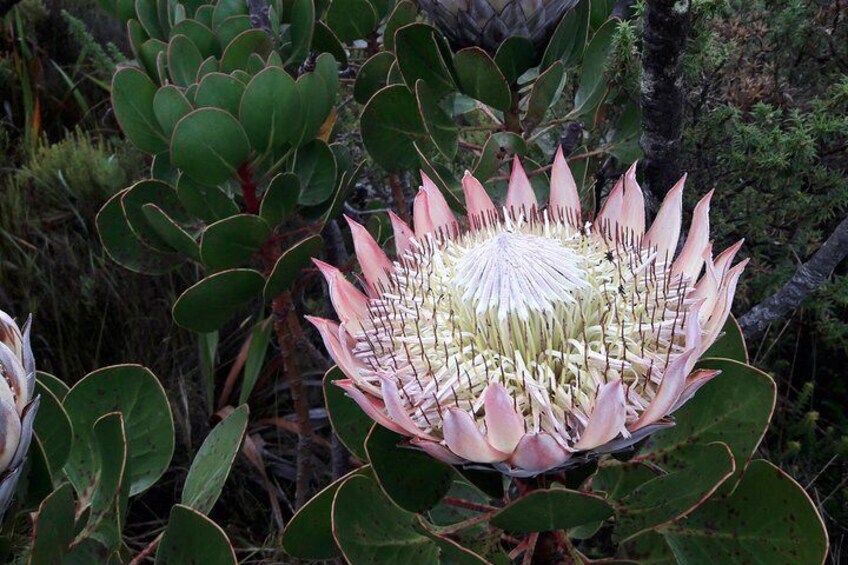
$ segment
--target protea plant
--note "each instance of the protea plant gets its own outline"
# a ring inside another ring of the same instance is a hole
[[[457,48],[479,46],[493,53],[506,38],[516,36],[524,37],[531,40],[537,47],[546,42],[550,34],[566,12],[577,4],[578,0],[417,0],[422,9]]]
[[[463,180],[468,217],[456,219],[438,188],[426,176],[414,203],[414,230],[392,214],[397,257],[391,261],[364,227],[348,219],[364,280],[363,293],[335,267],[317,262],[329,285],[331,299],[341,323],[312,318],[333,358],[349,379],[337,383],[379,424],[411,438],[410,443],[447,462],[490,464],[507,475],[527,476],[569,466],[600,454],[627,448],[658,428],[674,425],[670,415],[718,372],[693,369],[700,355],[716,340],[728,316],[736,285],[747,261],[731,266],[741,241],[713,259],[709,234],[709,193],[697,205],[685,245],[674,258],[681,229],[683,178],[669,191],[652,226],[646,231],[643,195],[635,177],[635,164],[615,185],[593,223],[584,222],[574,179],[560,150],[553,164],[548,207],[539,206],[526,173],[515,158],[505,203],[498,209],[476,178],[467,173]]]
[[[35,385],[35,365],[29,341],[30,318],[22,331],[12,318],[0,310],[0,374],[4,378],[0,378],[0,521],[10,502],[19,478],[23,461],[29,447],[32,436],[34,419],[39,403],[39,398],[32,399]]]

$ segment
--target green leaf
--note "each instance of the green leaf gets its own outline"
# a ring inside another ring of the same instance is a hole
[[[558,487],[535,490],[510,503],[492,517],[491,524],[508,531],[518,533],[527,533],[571,528],[580,525],[604,520],[613,514],[613,508],[599,496]]]
[[[379,21],[378,15],[373,5],[367,0],[332,0],[326,14],[326,21],[328,26],[342,42],[349,43],[355,40],[367,38],[376,28]]]
[[[441,35],[428,25],[421,23],[413,23],[397,30],[395,34],[395,50],[399,67],[404,80],[410,90],[414,89],[418,80],[423,80],[438,97],[455,90],[454,82],[437,42],[444,41]]]
[[[151,203],[142,205],[143,212],[149,224],[153,229],[170,247],[194,260],[200,261],[200,252],[196,241],[165,212],[158,205]]]
[[[214,56],[210,56],[204,60],[198,69],[196,78],[196,82],[199,83],[208,75],[219,71],[219,60]],[[196,85],[192,85],[192,87],[196,87]],[[196,93],[195,95],[195,102],[196,100]]]
[[[347,54],[343,45],[333,31],[324,23],[319,21],[315,26],[313,40],[313,49],[319,53],[328,53],[332,55],[335,60],[339,62],[342,66],[346,66],[348,62]]]
[[[115,365],[94,371],[75,384],[64,400],[64,405],[73,426],[74,438],[71,454],[65,466],[65,472],[81,497],[86,497],[92,489],[98,466],[94,449],[93,425],[100,417],[111,412],[120,412],[123,416],[127,438],[128,456],[128,477],[131,495],[139,494],[154,484],[168,467],[174,450],[174,431],[171,411],[165,392],[156,377],[147,369],[139,365]]]
[[[299,275],[301,270],[307,266],[312,258],[319,252],[323,245],[323,241],[320,235],[312,235],[294,244],[283,253],[276,262],[264,288],[264,295],[266,300],[272,299],[290,288]]]
[[[250,214],[239,214],[216,222],[207,227],[202,236],[200,247],[200,251],[203,262],[211,268],[217,270],[235,267],[247,262],[251,257],[268,239],[271,233],[271,228],[261,217]]]
[[[734,360],[744,364],[749,364],[749,357],[743,334],[735,317],[730,314],[722,330],[722,334],[701,357],[706,358],[718,358]]]
[[[778,468],[765,460],[755,460],[748,465],[742,480],[729,498],[706,503],[683,521],[667,526],[662,532],[680,563],[693,564],[726,563],[766,563],[773,565],[817,564],[825,561],[828,545],[826,530],[813,502],[800,485]]]
[[[223,529],[201,513],[186,506],[178,504],[172,507],[170,518],[156,554],[155,565],[181,565],[192,564],[215,565],[236,565],[237,562],[233,548]]]
[[[735,467],[732,455],[726,444],[718,442],[693,446],[680,453],[686,458],[680,461],[669,474],[652,479],[639,486],[616,504],[618,533],[623,540],[633,538],[648,530],[655,529],[662,525],[687,515],[701,504],[728,478],[733,474]]]
[[[439,99],[423,81],[418,80],[415,90],[418,107],[423,123],[435,147],[449,160],[453,160],[458,150],[458,128],[450,118],[439,105]]]
[[[573,114],[580,115],[593,113],[595,109],[606,95],[608,88],[605,78],[606,62],[612,48],[612,40],[618,25],[618,20],[609,20],[599,28],[590,41],[584,54],[578,89],[575,95]]]
[[[328,560],[340,556],[340,552],[333,537],[331,518],[333,500],[340,486],[351,477],[359,475],[371,476],[371,468],[367,465],[352,471],[333,482],[315,495],[302,507],[296,512],[287,525],[282,536],[282,547],[287,554],[298,559],[317,560]]]
[[[183,35],[175,35],[168,44],[167,59],[169,73],[174,83],[181,87],[185,87],[195,82],[196,77],[198,70],[204,59],[196,45],[187,37]]]
[[[164,210],[178,222],[188,222],[190,219],[183,209],[179,202],[175,191],[168,185],[160,181],[145,180],[138,182],[128,189],[121,199],[124,214],[132,231],[142,242],[163,252],[172,252],[172,247],[159,234],[148,221],[143,209],[146,204],[152,203]]]
[[[246,31],[252,29],[249,16],[243,15],[236,15],[228,17],[224,20],[215,28],[215,32],[221,45],[223,49],[230,45],[237,36]]]
[[[592,488],[594,492],[605,492],[610,499],[617,500],[626,496],[643,484],[657,477],[662,471],[640,461],[614,462],[609,460],[608,464],[600,466],[597,472],[592,478]]]
[[[171,142],[171,159],[174,165],[199,182],[208,185],[217,185],[231,177],[238,167],[246,161],[250,151],[250,146],[246,135],[240,124],[231,114],[216,108],[201,108],[190,113],[177,124]]]
[[[266,318],[255,325],[251,334],[248,350],[243,372],[243,379],[239,399],[239,403],[243,404],[247,402],[252,391],[260,375],[264,362],[273,329],[272,318]]]
[[[136,13],[139,20],[147,32],[151,37],[164,38],[166,34],[161,25],[158,12],[158,3],[153,0],[136,0]]]
[[[396,31],[402,27],[415,22],[418,15],[418,8],[414,3],[408,0],[401,0],[395,7],[387,19],[384,31],[383,39],[385,51],[393,52],[395,48],[394,43]]]
[[[291,10],[291,24],[290,31],[292,42],[292,52],[288,59],[287,63],[299,63],[305,60],[312,44],[316,18],[314,0],[293,0]]]
[[[230,269],[206,277],[185,291],[177,300],[173,307],[172,315],[177,324],[187,329],[200,333],[208,333],[216,330],[227,321],[240,309],[261,293],[265,281],[261,274],[252,269]]]
[[[332,427],[339,439],[349,451],[360,460],[367,461],[367,454],[365,448],[365,441],[374,423],[372,419],[366,415],[355,401],[346,395],[344,391],[333,383],[347,378],[339,367],[335,366],[326,372],[323,381],[323,390],[325,403]]]
[[[695,395],[675,413],[676,426],[654,434],[650,448],[650,457],[655,460],[679,459],[679,451],[689,445],[698,444],[703,445],[718,441],[728,445],[736,462],[737,476],[729,485],[733,484],[755,451],[766,431],[775,405],[776,389],[772,378],[753,367],[731,360],[707,359],[701,361],[695,368],[719,370],[723,372],[703,386]]]
[[[580,2],[572,9],[568,11],[557,26],[545,50],[540,67],[542,71],[558,61],[562,62],[566,68],[570,67],[578,63],[583,53],[587,39],[589,11],[589,2]]]
[[[554,104],[561,94],[565,80],[564,66],[559,62],[555,62],[535,80],[531,91],[527,109],[524,119],[525,128],[531,132],[542,120],[550,107]]]
[[[214,428],[205,439],[191,465],[184,485],[181,503],[206,515],[211,511],[219,497],[238,453],[247,428],[248,414],[248,405],[241,405]]]
[[[420,146],[416,142],[415,147],[419,157],[419,165],[422,171],[429,176],[443,194],[452,210],[461,215],[466,213],[464,202],[460,196],[462,193],[462,188],[459,180],[454,177],[452,172],[446,167],[435,161],[428,160]]]
[[[418,532],[416,515],[405,511],[392,504],[384,495],[375,481],[365,476],[355,475],[344,481],[337,490],[332,505],[333,536],[347,561],[351,563],[439,563],[439,547],[432,541]]]
[[[246,88],[245,84],[232,76],[218,72],[212,72],[205,75],[199,83],[195,97],[195,103],[198,108],[206,107],[219,108],[234,116],[238,116],[241,101]]]
[[[495,132],[487,139],[482,152],[474,168],[474,176],[482,182],[486,182],[490,178],[496,174],[500,165],[503,156],[514,155],[524,156],[527,152],[527,146],[524,140],[521,136],[511,132]]]
[[[152,274],[162,274],[170,271],[179,264],[180,259],[177,255],[163,253],[143,243],[138,239],[127,221],[121,201],[130,189],[126,189],[112,196],[101,209],[96,218],[96,224],[103,248],[113,261],[128,269],[136,272]]]
[[[176,24],[171,31],[172,36],[179,34],[183,35],[190,39],[199,51],[204,59],[213,56],[219,55],[220,50],[215,35],[211,29],[205,25],[195,20],[186,19]]]
[[[535,62],[534,52],[535,48],[530,40],[521,36],[513,36],[506,39],[498,48],[494,59],[501,71],[503,75],[510,85],[514,84],[527,70],[534,66]]]
[[[300,182],[294,173],[282,173],[275,176],[270,182],[262,198],[260,209],[260,215],[270,226],[277,226],[290,214],[295,210],[301,190]]]
[[[619,556],[623,558],[630,559],[642,565],[677,565],[679,564],[665,538],[661,534],[654,532],[647,532],[621,545],[619,549]]]
[[[15,492],[8,492],[10,486],[19,492],[20,501],[19,505],[20,509],[31,509],[37,507],[43,499],[51,493],[55,485],[59,483],[62,475],[61,470],[55,474],[55,478],[40,440],[37,435],[32,437],[27,454],[27,466],[25,470],[18,469],[14,475],[22,475],[20,482],[16,487],[14,478],[5,485],[7,492],[3,494],[7,503],[10,496],[14,496]]]
[[[495,62],[485,51],[478,47],[468,47],[460,51],[455,55],[453,63],[456,70],[461,91],[477,100],[502,111],[509,111],[512,105],[512,95],[507,80]]]
[[[418,112],[416,97],[403,85],[392,85],[382,89],[373,96],[363,110],[360,120],[361,133],[365,147],[373,159],[388,171],[397,171],[414,168],[418,163],[418,156],[414,145],[415,141],[426,141],[429,137]]]
[[[70,484],[66,483],[60,486],[46,498],[42,501],[34,521],[34,529],[32,535],[32,545],[28,563],[32,565],[54,565],[62,562],[70,544],[74,537],[75,507],[72,490]]]
[[[336,183],[336,177],[337,167],[335,157],[331,149],[324,141],[317,139],[298,149],[293,172],[298,177],[301,189],[298,203],[304,206],[313,206],[325,202],[332,196]]]
[[[157,89],[155,84],[142,72],[137,69],[129,67],[125,67],[118,70],[113,77],[111,90],[113,106],[117,120],[123,131],[130,141],[145,152],[153,154],[159,153],[167,149],[167,139],[157,121],[154,111],[154,99]]]
[[[126,510],[129,487],[126,474],[127,470],[128,446],[123,418],[121,412],[113,412],[103,415],[94,423],[93,434],[97,455],[98,466],[96,483],[91,494],[91,509],[88,522],[80,537],[90,537],[96,539],[110,551],[119,550],[122,540],[121,533],[126,515]]]
[[[422,512],[433,507],[443,498],[450,488],[455,475],[452,467],[433,458],[423,451],[398,446],[405,438],[375,423],[365,441],[365,448],[376,478],[382,489],[393,502],[402,508],[411,512]]]
[[[127,38],[133,55],[138,59],[139,57],[142,44],[151,39],[138,20],[134,19],[131,19],[126,22]],[[134,6],[132,8],[133,12],[132,16],[135,17]]]
[[[238,69],[246,70],[250,56],[254,53],[260,55],[264,59],[271,51],[272,47],[270,39],[267,33],[262,30],[256,29],[251,29],[242,32],[233,39],[225,49],[221,58],[221,71],[225,73],[229,73]]]
[[[43,378],[40,373],[37,377],[35,395],[41,397],[39,408],[34,421],[34,430],[42,445],[50,470],[58,476],[69,456],[73,435],[73,431],[69,416],[62,405],[62,401],[44,383]]]
[[[229,18],[237,16],[247,16],[249,11],[247,3],[240,0],[219,0],[215,5],[212,17],[211,27],[217,32],[222,23]]]
[[[387,85],[387,77],[390,68],[395,59],[391,52],[381,51],[369,58],[360,68],[355,80],[353,93],[355,100],[361,104],[366,104],[373,95],[382,88]]]
[[[178,120],[187,114],[192,110],[192,106],[180,89],[173,85],[169,85],[159,89],[154,97],[153,106],[155,116],[166,137],[169,139]]]
[[[167,45],[163,42],[157,39],[149,39],[142,44],[139,49],[139,60],[148,76],[153,80],[161,83],[157,63],[160,56],[166,54],[167,49]]]
[[[205,186],[195,181],[186,175],[180,175],[177,184],[177,197],[189,213],[207,222],[213,222],[239,213],[238,205],[222,190],[215,186]]]
[[[54,375],[41,371],[37,371],[37,384],[53,393],[60,402],[63,401],[70,387],[60,379]]]
[[[276,153],[281,151],[286,144],[291,141],[294,133],[294,126],[298,121],[298,115],[301,110],[294,79],[280,67],[269,67],[253,77],[246,87],[239,109],[238,115],[253,148],[259,152],[270,150]]]

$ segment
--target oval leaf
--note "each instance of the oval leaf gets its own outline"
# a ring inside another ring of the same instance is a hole
[[[502,111],[508,111],[512,105],[512,94],[506,79],[494,61],[485,51],[478,47],[469,47],[460,51],[456,54],[453,62],[458,78],[460,89],[466,94],[482,102]]]
[[[177,123],[171,142],[171,162],[200,183],[212,186],[225,182],[246,160],[250,151],[250,146],[246,135],[241,125],[231,114],[217,108],[201,108],[190,113]]]
[[[613,514],[613,508],[600,497],[582,492],[555,487],[556,488],[535,490],[509,504],[492,517],[491,522],[493,526],[517,533],[525,533],[572,528],[580,525],[604,520]]]
[[[246,262],[267,240],[271,233],[271,228],[261,217],[249,214],[240,214],[219,221],[207,227],[201,240],[200,251],[203,262],[211,268],[216,270],[234,267]]]
[[[347,561],[353,563],[439,563],[439,548],[434,542],[416,531],[416,515],[400,509],[387,499],[373,479],[360,475],[356,475],[349,478],[340,485],[333,500],[332,511],[333,536]]]
[[[137,69],[129,67],[118,69],[113,78],[111,91],[112,95],[112,102],[116,117],[122,129],[131,142],[144,151],[153,154],[159,153],[167,149],[167,140],[156,119],[154,111],[154,99],[157,89],[155,84],[144,73]]]
[[[365,448],[376,478],[379,484],[388,497],[400,507],[411,512],[422,512],[435,506],[450,489],[454,475],[452,467],[433,458],[420,450],[401,447],[400,443],[405,438],[379,425],[374,424],[365,442]]]
[[[366,415],[355,401],[346,395],[342,389],[332,383],[347,378],[338,367],[333,366],[325,375],[323,381],[324,400],[333,429],[339,439],[352,454],[361,460],[367,460],[367,454],[365,448],[365,441],[374,423],[372,419]]]
[[[83,498],[91,493],[98,464],[94,450],[93,425],[100,417],[112,412],[120,412],[124,420],[127,440],[129,495],[139,494],[154,484],[168,467],[174,450],[174,431],[171,410],[164,390],[156,377],[147,369],[139,365],[118,365],[100,369],[89,374],[73,386],[65,398],[64,405],[73,426],[74,438],[71,454],[65,466],[65,472],[77,491]]]
[[[687,563],[767,563],[771,565],[823,564],[827,555],[828,543],[826,529],[812,501],[800,485],[778,468],[765,460],[756,460],[749,465],[741,482],[729,498],[706,503],[681,522],[667,527],[662,532],[678,560]]]
[[[267,281],[264,288],[264,295],[266,300],[270,300],[290,288],[299,275],[301,270],[308,265],[310,261],[320,250],[323,245],[323,241],[320,235],[312,235],[298,242],[285,251],[276,262],[272,272]]]
[[[177,300],[173,307],[172,315],[177,324],[187,329],[201,333],[208,333],[216,330],[241,308],[260,293],[264,285],[265,281],[261,274],[252,269],[232,269],[214,274],[200,281],[185,291]]]
[[[155,561],[156,565],[184,565],[190,563],[209,565],[237,565],[236,557],[232,546],[224,531],[210,519],[193,509],[179,504],[172,508],[170,518],[158,548]]]

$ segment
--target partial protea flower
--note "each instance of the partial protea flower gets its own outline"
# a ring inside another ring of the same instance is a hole
[[[531,475],[574,464],[594,456],[628,447],[657,429],[674,424],[670,416],[717,372],[692,369],[701,354],[716,340],[728,316],[738,279],[747,261],[730,266],[742,242],[712,258],[708,215],[711,192],[698,203],[687,239],[678,257],[673,259],[681,230],[683,177],[668,194],[653,225],[646,231],[643,195],[635,177],[635,164],[616,184],[593,223],[583,222],[575,183],[561,150],[553,163],[548,207],[541,209],[519,160],[514,161],[506,202],[501,210],[493,204],[482,185],[468,172],[462,180],[469,217],[457,220],[437,187],[426,176],[414,203],[414,231],[392,214],[397,255],[392,262],[362,225],[348,219],[364,280],[362,292],[336,268],[316,260],[327,281],[332,302],[341,322],[312,318],[329,352],[349,379],[337,382],[372,418],[385,427],[411,438],[410,443],[447,462],[489,464],[510,475]]]
[[[546,42],[555,27],[566,12],[577,4],[578,0],[417,0],[421,8],[457,48],[479,46],[493,54],[499,46],[507,37],[518,36],[528,38],[538,47]]]
[[[23,462],[31,441],[35,416],[39,403],[39,398],[32,400],[35,384],[35,365],[29,341],[30,320],[25,323],[23,333],[14,320],[4,312],[0,311],[0,377],[0,520],[2,520],[17,485]]]

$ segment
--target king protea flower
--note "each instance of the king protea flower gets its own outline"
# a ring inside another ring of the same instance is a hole
[[[519,160],[514,161],[506,201],[500,209],[492,202],[480,182],[466,172],[463,182],[468,217],[456,218],[437,187],[426,176],[414,203],[414,230],[392,213],[396,257],[391,261],[364,227],[348,219],[363,278],[363,293],[335,267],[316,261],[328,284],[331,300],[341,323],[311,317],[332,357],[348,378],[337,382],[376,422],[411,439],[410,443],[447,462],[489,464],[510,475],[532,475],[575,463],[595,455],[626,448],[659,428],[674,424],[669,417],[717,372],[693,369],[700,355],[716,340],[728,316],[738,279],[746,262],[730,267],[741,241],[713,259],[709,237],[709,193],[697,204],[688,236],[678,256],[674,257],[681,231],[683,178],[669,191],[652,226],[646,231],[643,195],[635,177],[635,164],[616,184],[593,223],[583,222],[575,181],[560,150],[553,164],[548,207],[540,206]]]
[[[38,398],[32,400],[35,384],[35,364],[30,346],[29,335],[30,322],[25,323],[23,333],[14,320],[4,312],[0,311],[0,380],[0,521],[8,506],[18,481],[24,459],[31,441],[34,421],[39,402]]]
[[[457,48],[479,46],[493,54],[499,46],[507,37],[520,36],[531,40],[537,47],[546,42],[555,27],[566,12],[577,4],[579,0],[417,0],[421,8]]]

